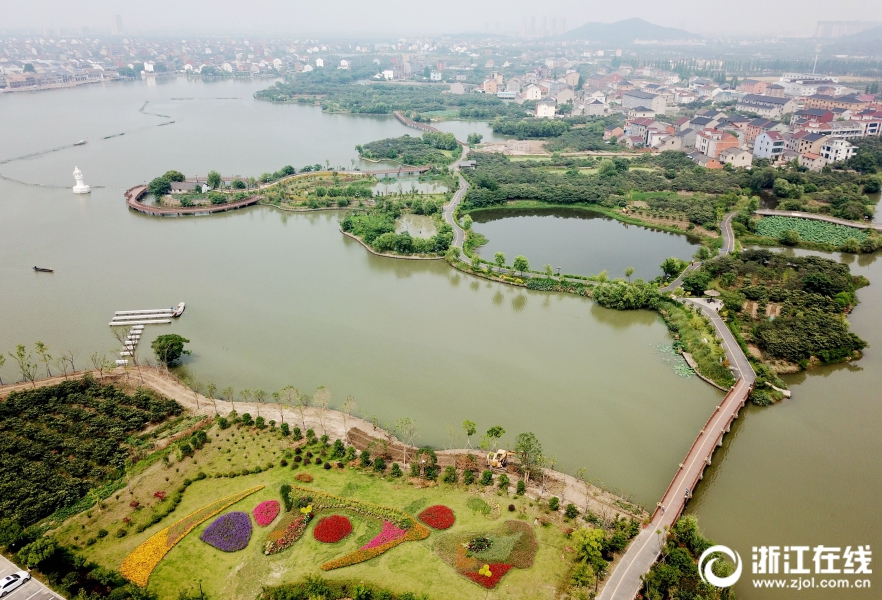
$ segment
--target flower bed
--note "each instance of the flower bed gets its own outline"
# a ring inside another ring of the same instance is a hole
[[[257,524],[262,527],[268,526],[278,515],[280,511],[280,503],[275,500],[269,500],[259,504],[254,508],[253,515]]]
[[[488,589],[493,589],[511,568],[528,568],[532,565],[538,546],[534,533],[528,524],[520,521],[507,521],[494,531],[483,533],[468,532],[447,534],[439,537],[434,546],[435,552],[461,575]]]
[[[374,548],[403,537],[408,532],[397,527],[389,521],[383,521],[381,533],[379,534],[364,546],[360,549],[369,549]]]
[[[312,518],[312,512],[305,514],[287,514],[278,525],[276,529],[268,534],[264,546],[264,554],[268,555],[280,552],[288,548],[302,536]]]
[[[244,549],[250,540],[252,529],[251,521],[247,513],[237,511],[222,515],[209,525],[200,537],[201,540],[218,549],[227,552],[234,552]]]
[[[449,507],[442,505],[434,505],[422,511],[418,516],[419,520],[430,527],[437,530],[445,530],[451,527],[455,521],[454,513]]]
[[[302,474],[298,474],[295,478],[296,480],[302,482],[309,483],[313,482],[313,476],[307,473],[300,473]]]
[[[340,515],[333,515],[333,516],[322,518],[317,524],[313,531],[313,535],[316,540],[325,543],[336,543],[347,537],[353,530],[350,520],[344,516]]]
[[[415,523],[413,528],[407,531],[405,535],[371,548],[365,547],[321,565],[321,569],[327,571],[364,562],[382,554],[398,545],[407,541],[416,541],[427,538],[430,531],[418,523]]]
[[[146,586],[150,575],[160,561],[170,549],[188,533],[197,526],[226,508],[265,487],[261,485],[224,498],[199,509],[170,526],[163,529],[153,535],[137,547],[124,559],[120,568],[120,573],[128,580],[142,587]]]
[[[495,588],[502,578],[512,567],[512,565],[503,563],[484,564],[479,571],[463,573],[466,577],[488,589]]]

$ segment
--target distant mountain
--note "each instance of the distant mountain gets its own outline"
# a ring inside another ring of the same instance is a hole
[[[599,42],[620,45],[632,44],[635,40],[648,40],[663,41],[701,39],[701,36],[684,30],[656,25],[639,18],[632,18],[612,23],[589,23],[567,32],[563,37],[566,39]]]
[[[872,56],[877,57],[882,55],[882,25],[848,36],[845,36],[831,40],[826,40],[823,49],[825,54],[844,54],[851,55]]]

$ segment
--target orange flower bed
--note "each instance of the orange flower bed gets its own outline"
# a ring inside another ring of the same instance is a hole
[[[265,486],[261,485],[227,497],[201,508],[168,527],[159,531],[132,551],[124,560],[120,568],[120,573],[128,580],[142,587],[146,586],[150,575],[161,560],[174,546],[178,542],[198,525],[240,500],[262,489]]]

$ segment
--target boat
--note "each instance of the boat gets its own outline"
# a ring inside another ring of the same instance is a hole
[[[175,319],[181,316],[185,309],[185,302],[181,302],[173,309],[172,315]]]
[[[73,144],[75,146],[81,146],[86,144],[87,142],[87,140],[81,140]]]
[[[35,272],[46,272],[51,273],[55,271],[51,268],[45,268],[34,266],[33,268]]]

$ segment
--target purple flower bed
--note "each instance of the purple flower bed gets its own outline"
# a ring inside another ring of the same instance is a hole
[[[201,540],[218,549],[227,552],[234,552],[244,549],[249,542],[252,532],[252,523],[247,513],[237,511],[222,515],[214,520],[205,530],[200,537]]]
[[[256,521],[259,526],[264,527],[270,524],[278,515],[280,511],[280,505],[278,501],[274,500],[270,500],[268,501],[262,502],[256,506],[253,512]]]
[[[381,533],[374,538],[367,544],[360,549],[369,549],[374,548],[391,541],[396,540],[406,535],[407,531],[402,529],[400,529],[390,522],[383,520]]]

